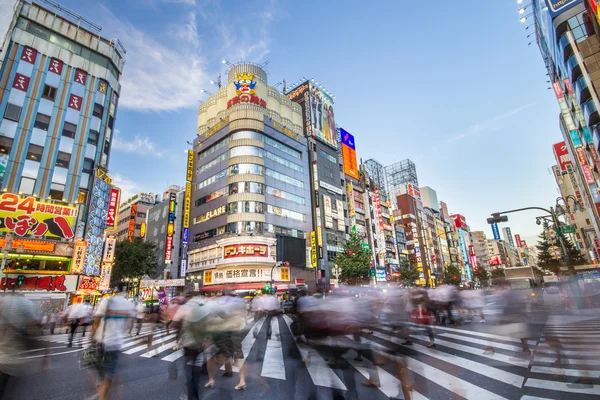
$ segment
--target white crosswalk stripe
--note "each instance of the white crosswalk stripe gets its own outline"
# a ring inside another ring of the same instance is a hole
[[[575,395],[600,396],[600,363],[599,359],[600,353],[596,348],[600,342],[600,337],[597,333],[600,329],[600,321],[591,321],[580,316],[553,316],[548,320],[531,366],[531,377],[524,383],[524,390],[534,390],[542,397],[553,395],[562,398],[567,393]]]

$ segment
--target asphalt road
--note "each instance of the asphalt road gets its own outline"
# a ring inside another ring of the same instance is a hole
[[[215,388],[201,388],[201,399],[333,399],[336,394],[348,399],[388,399],[400,393],[397,372],[387,353],[394,351],[401,355],[407,365],[415,399],[560,399],[579,400],[600,397],[599,315],[573,316],[543,313],[535,324],[530,346],[536,353],[531,357],[519,356],[521,348],[518,340],[501,335],[496,323],[498,316],[492,303],[486,307],[487,323],[480,323],[478,316],[470,323],[454,327],[437,327],[435,331],[437,349],[427,349],[427,335],[420,326],[412,326],[413,346],[403,346],[401,335],[382,327],[361,335],[361,340],[373,348],[378,361],[384,361],[377,368],[382,386],[378,388],[363,387],[360,383],[366,380],[367,369],[375,359],[354,360],[356,353],[350,352],[342,362],[328,363],[331,358],[326,348],[296,344],[289,330],[290,319],[281,316],[273,320],[273,340],[266,341],[266,322],[258,320],[260,331],[256,339],[250,330],[244,341],[247,370],[247,390],[238,392],[233,389],[238,379],[237,372],[232,379],[217,375]],[[66,348],[67,334],[40,337],[39,350],[28,353],[32,361],[32,375],[11,380],[4,398],[33,400],[84,399],[94,394],[92,374],[87,370],[80,370],[78,363],[79,352],[89,339],[77,337],[74,348]],[[118,380],[112,399],[186,399],[183,357],[171,347],[173,338],[160,329],[154,337],[159,356],[151,357],[156,351],[148,353],[143,338],[131,337],[120,359]],[[556,358],[546,339],[548,335],[559,338],[566,354],[561,367],[555,364]],[[39,365],[47,348],[51,355],[49,369],[40,374]],[[483,354],[489,344],[495,348],[494,354]],[[311,361],[306,366],[301,360],[309,352]],[[174,380],[168,375],[176,369],[178,373]],[[203,383],[209,379],[203,374],[199,380]],[[143,327],[142,336],[147,333],[149,327]],[[585,379],[584,383],[576,383],[578,379]]]

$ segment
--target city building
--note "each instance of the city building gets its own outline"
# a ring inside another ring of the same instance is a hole
[[[417,268],[420,274],[420,277],[416,284],[424,286],[429,285],[431,281],[430,262],[427,253],[425,237],[423,230],[424,225],[422,204],[419,200],[407,193],[396,196],[397,211],[394,217],[395,221],[397,221],[405,228],[406,236],[406,243],[409,261],[411,265]]]
[[[566,144],[562,142],[554,145],[554,152],[557,158],[557,165],[553,166],[553,171],[562,199],[560,200],[562,209],[557,211],[561,211],[558,217],[567,225],[573,225],[573,231],[564,233],[567,238],[584,254],[589,263],[597,262],[595,245],[594,242],[595,232],[591,221],[589,212],[585,209],[584,202],[577,200],[581,198],[581,191],[575,178],[572,164],[566,152]],[[566,158],[561,154],[563,151],[566,154]]]
[[[420,193],[421,201],[423,202],[423,206],[431,209],[436,212],[440,213],[440,204],[437,196],[437,192],[428,186],[424,186],[419,189]]]
[[[185,197],[185,188],[177,185],[171,185],[163,194],[161,202],[148,209],[146,213],[147,217],[145,239],[156,244],[156,256],[158,267],[153,277],[161,277],[164,279],[179,278],[181,268],[183,243],[183,217]]]
[[[160,202],[160,195],[152,193],[138,193],[130,198],[123,201],[119,208],[118,220],[117,227],[112,234],[118,241],[127,240],[131,241],[134,238],[143,238],[142,224],[147,224],[147,212],[153,207]]]
[[[388,194],[391,199],[397,199],[398,195],[406,193],[420,200],[419,187],[416,168],[415,164],[411,160],[408,159],[389,165],[385,167],[385,176]],[[393,205],[397,208],[397,204]]]
[[[317,285],[321,290],[329,290],[330,271],[335,265],[335,257],[341,253],[348,234],[348,219],[346,173],[350,172],[350,176],[355,179],[358,172],[356,162],[355,145],[350,134],[346,131],[343,139],[335,123],[333,106],[334,100],[331,94],[313,79],[303,80],[286,90],[287,97],[301,107],[303,118],[303,131],[307,141],[308,151],[308,164],[310,180],[310,184],[312,207],[312,225],[316,233],[316,240],[318,248]],[[345,168],[342,152],[346,152],[348,164]]]
[[[473,246],[477,261],[478,267],[487,270],[491,269],[490,268],[488,249],[487,239],[485,233],[482,231],[472,231],[471,234],[471,242]]]
[[[74,12],[52,2],[31,3],[17,0],[5,39],[0,45],[0,183],[3,199],[19,205],[15,211],[3,211],[0,216],[5,222],[0,232],[12,234],[14,240],[7,258],[9,285],[22,274],[21,287],[34,297],[41,290],[49,301],[65,302],[80,287],[79,282],[87,282],[78,293],[97,294],[109,198],[112,188],[112,180],[108,173],[112,137],[121,87],[119,81],[124,65],[125,50],[117,39],[107,39],[101,36],[101,27]]]
[[[499,240],[495,240],[490,239],[486,240],[489,266],[493,269],[498,268],[505,268],[511,266],[510,261],[509,255],[506,250],[505,242]]]
[[[370,159],[363,162],[361,160],[361,164],[364,170],[371,180],[373,180],[373,186],[379,188],[380,198],[387,200],[389,195],[387,186],[386,181],[386,173],[385,166],[376,160],[374,159]]]
[[[594,244],[594,258],[598,259],[600,240],[600,195],[598,195],[600,157],[597,146],[600,132],[598,111],[600,104],[598,89],[600,82],[600,67],[595,58],[600,55],[600,45],[598,39],[598,23],[596,1],[576,0],[561,3],[559,7],[549,7],[546,0],[532,0],[525,10],[530,12],[520,20],[533,26],[539,48],[546,67],[547,74],[560,108],[559,125],[565,145],[565,153],[560,155],[569,163],[562,162],[560,169],[564,166],[580,194],[577,198],[588,214],[593,234],[586,232],[584,236],[590,238],[589,242]],[[579,228],[588,228],[585,224]]]
[[[334,203],[336,219],[344,213],[332,199],[331,192],[342,194],[337,146],[320,147],[313,142],[309,144],[305,135],[304,117],[311,114],[310,98],[315,95],[312,84],[304,83],[288,93],[289,97],[308,99],[304,108],[272,86],[268,86],[267,73],[260,66],[250,63],[230,64],[226,83],[199,106],[197,135],[194,140],[188,172],[191,177],[191,203],[186,278],[198,278],[200,290],[207,293],[217,293],[227,288],[250,291],[263,290],[285,290],[292,285],[308,285],[308,290],[314,290],[316,278],[323,282],[321,268],[326,268],[327,253],[322,230],[312,236],[311,205],[315,201],[321,216],[325,216],[324,194],[329,193],[329,217],[333,219]],[[326,137],[336,139],[331,104],[319,97],[319,103],[317,127],[325,129]],[[306,129],[316,129],[309,117]],[[312,175],[309,166],[312,161],[315,167]],[[322,218],[319,223],[322,229],[325,222]],[[321,166],[321,159],[329,162]]]
[[[464,216],[460,214],[454,214],[450,216],[452,218],[457,234],[458,239],[459,253],[461,261],[461,268],[462,282],[467,283],[472,282],[472,276],[473,262],[472,258],[473,254],[471,247],[470,229],[466,222],[466,220]]]

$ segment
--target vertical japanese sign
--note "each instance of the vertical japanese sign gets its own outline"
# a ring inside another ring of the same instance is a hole
[[[28,90],[30,79],[29,77],[16,73],[13,83],[12,87],[26,92]]]
[[[74,245],[73,259],[71,265],[71,274],[81,274],[84,269],[86,252],[87,246],[87,242],[83,241],[76,241]]]
[[[317,250],[316,235],[314,231],[312,231],[311,234],[311,264],[313,268],[317,268]]]
[[[132,242],[134,236],[135,230],[135,226],[137,210],[137,203],[131,204],[130,217],[127,236],[129,242]]]
[[[588,161],[587,156],[583,147],[577,147],[576,150],[579,161],[582,168],[583,174],[587,183],[590,184],[594,184],[595,180],[592,172],[589,165]]]
[[[110,281],[113,263],[104,263],[101,268],[100,281],[99,290],[106,290],[110,289]]]
[[[104,247],[104,232],[107,216],[107,211],[109,207],[112,178],[106,174],[100,169],[97,169],[97,173],[94,179],[92,187],[90,206],[88,211],[87,226],[85,233],[85,241],[87,242],[86,261],[84,269],[84,274],[97,277],[100,273],[102,255]]]
[[[522,247],[522,242],[519,234],[515,234],[514,236],[517,247],[520,248]]]
[[[553,148],[556,160],[559,166],[561,171],[567,171],[566,165],[571,162],[568,152],[566,143],[563,141],[553,145]]]
[[[102,261],[105,263],[110,263],[114,262],[116,239],[112,237],[110,237],[105,240],[105,244],[104,253]]]
[[[318,255],[319,259],[323,259],[323,246],[322,227],[320,206],[319,197],[319,185],[318,172],[317,161],[313,161],[313,178],[314,196],[314,200],[316,223],[316,231],[318,251]]]
[[[355,142],[354,137],[342,128],[340,128],[340,132],[342,141],[342,153],[344,165],[344,170],[345,174],[357,180],[359,179],[358,168],[355,146]]]
[[[355,208],[354,201],[353,186],[352,182],[349,181],[347,184],[347,196],[348,202],[349,216],[351,217],[355,217]]]
[[[25,61],[29,63],[34,64],[36,60],[38,52],[34,49],[31,48],[27,46],[24,46],[21,57],[21,60]]]
[[[170,193],[169,200],[169,208],[168,221],[166,241],[165,252],[165,264],[172,264],[172,255],[173,239],[175,219],[176,205],[176,193]]]
[[[499,229],[497,223],[493,223],[491,226],[492,228],[494,240],[500,240],[500,236]]]
[[[192,182],[193,178],[194,155],[194,151],[189,149],[188,154],[187,162],[186,181],[188,182]]]
[[[107,212],[106,223],[106,230],[112,230],[116,229],[118,221],[118,209],[120,194],[120,189],[114,188],[110,191],[109,199],[109,203]]]

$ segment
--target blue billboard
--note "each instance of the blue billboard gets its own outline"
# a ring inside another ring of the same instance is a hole
[[[583,2],[580,0],[546,0],[548,7],[549,12],[552,18],[553,19],[564,12],[573,7]]]
[[[494,240],[500,240],[500,235],[498,225],[495,223],[491,224],[492,228]]]

